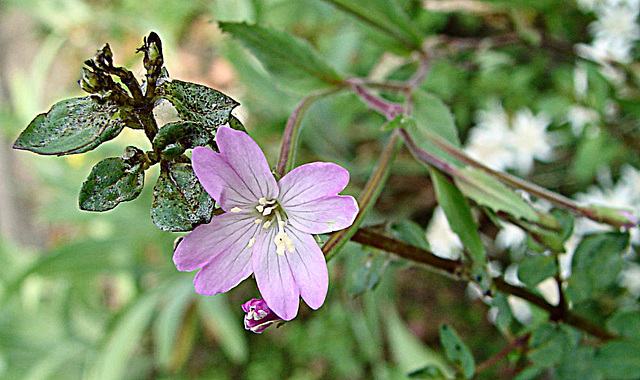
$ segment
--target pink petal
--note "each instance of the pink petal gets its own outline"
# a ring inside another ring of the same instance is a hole
[[[350,196],[332,196],[292,206],[288,205],[283,208],[288,217],[288,222],[294,227],[305,233],[312,234],[321,234],[344,229],[352,224],[359,210],[358,205],[354,198]]]
[[[253,252],[253,269],[258,287],[262,296],[271,310],[277,315],[284,320],[291,320],[297,315],[299,304],[299,292],[288,261],[287,254],[281,255],[277,254],[274,239],[277,232],[277,228],[272,228],[257,237]]]
[[[251,250],[247,246],[251,238],[257,233],[259,226],[253,223],[253,217],[243,214],[226,213],[221,215],[214,217],[210,223],[198,226],[181,241],[174,253],[173,260],[178,270],[183,271],[191,271],[203,267],[214,258],[222,254],[233,255],[242,253],[247,256],[251,256]]]
[[[194,172],[205,189],[221,206],[227,212],[234,207],[248,207],[258,201],[259,197],[255,197],[253,193],[248,189],[239,173],[219,154],[205,147],[195,147],[192,154],[192,160]]]
[[[225,160],[237,173],[244,183],[245,187],[252,193],[256,200],[262,197],[269,199],[274,198],[278,195],[278,187],[265,157],[261,149],[251,137],[244,132],[231,129],[227,127],[222,127],[217,130],[216,140],[221,155]]]
[[[280,179],[278,185],[280,189],[279,200],[282,205],[291,206],[330,196],[337,195],[348,184],[349,178],[349,173],[343,168],[333,163],[319,162],[314,162],[297,167]]]
[[[239,251],[228,251],[216,256],[197,273],[194,280],[195,291],[200,294],[207,295],[213,295],[225,292],[236,286],[243,280],[247,278],[252,272],[251,258],[250,249]]]
[[[320,248],[312,236],[292,228],[285,227],[286,232],[292,240],[295,247],[294,252],[286,252],[285,254],[302,298],[311,309],[318,309],[324,303],[328,289],[328,271],[325,258]]]

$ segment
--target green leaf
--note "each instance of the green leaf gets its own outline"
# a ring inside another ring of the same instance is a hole
[[[512,215],[517,218],[522,218],[531,221],[536,221],[538,217],[535,210],[515,192],[493,177],[486,173],[474,168],[467,167],[459,170],[460,175],[455,177],[455,183],[460,190],[468,197],[472,199],[479,204],[490,208],[495,211],[503,211]]]
[[[54,104],[47,113],[36,116],[14,143],[14,149],[21,149],[44,155],[63,155],[83,153],[91,150],[103,143],[116,137],[127,124],[126,116],[113,101],[107,101],[102,104],[88,96],[77,98],[67,99]]]
[[[151,216],[154,223],[161,229],[167,231],[188,231],[200,224],[207,223],[211,220],[214,207],[214,201],[206,192],[198,180],[189,163],[178,163],[169,165],[162,165],[160,175],[154,187],[154,199],[151,209]]]
[[[394,39],[410,50],[420,50],[423,38],[414,26],[408,16],[398,4],[395,0],[387,0],[383,1],[373,0],[362,0],[358,1],[344,0],[324,0],[340,9],[350,14],[381,31]]]
[[[460,143],[457,129],[454,119],[448,106],[443,103],[440,99],[429,93],[419,90],[414,93],[413,97],[414,105],[413,118],[405,119],[402,125],[416,145],[422,149],[459,167],[464,166],[461,162],[446,153],[433,142],[433,138],[440,138],[456,147],[460,147]],[[393,121],[392,126],[398,123]]]
[[[240,104],[228,96],[214,89],[198,84],[173,79],[162,83],[157,89],[159,97],[167,99],[176,109],[181,118],[190,121],[194,121],[202,124],[207,130],[212,131],[229,121],[230,112]]]
[[[547,324],[543,324],[533,332],[529,344],[530,349],[527,354],[529,359],[538,366],[545,367],[560,363],[570,351],[570,347],[571,343],[566,331],[558,326],[554,326]]]
[[[460,191],[440,172],[432,168],[429,170],[436,192],[439,204],[443,209],[451,228],[458,236],[465,247],[470,253],[474,261],[478,263],[482,263],[486,262],[485,250],[478,231],[478,227],[471,213],[471,210],[466,199]]]
[[[636,343],[624,340],[617,340],[606,343],[598,350],[595,356],[595,363],[597,367],[603,374],[606,379],[636,379],[640,378],[640,345]]]
[[[634,340],[640,341],[640,311],[622,311],[611,317],[607,322],[607,328],[616,333]]]
[[[141,296],[134,301],[119,317],[111,330],[107,336],[103,346],[97,354],[97,359],[90,370],[88,380],[115,380],[127,378],[127,366],[132,358],[136,348],[141,347],[143,343],[143,335],[153,315],[154,310],[158,302],[160,293],[156,292]]]
[[[341,84],[344,80],[330,65],[319,56],[307,42],[296,38],[286,32],[270,28],[244,23],[220,22],[219,26],[223,31],[231,34],[234,38],[239,40],[259,59],[266,69],[280,81],[296,89],[303,89],[307,91],[321,89]]]
[[[627,247],[629,243],[629,234],[626,232],[610,232],[606,233],[585,236],[576,248],[572,261],[572,273],[585,275],[593,289],[603,289],[615,282],[623,266],[623,260],[621,255]]]
[[[432,365],[428,365],[424,367],[415,371],[408,373],[408,377],[412,379],[432,379],[436,380],[448,379],[442,372],[438,366]]]
[[[82,210],[93,211],[106,211],[115,208],[119,203],[132,200],[139,196],[144,185],[144,170],[141,163],[132,164],[128,161],[118,157],[113,157],[104,159],[96,164],[83,184],[79,196],[79,205]]]
[[[203,321],[203,325],[216,339],[222,350],[234,364],[241,364],[246,362],[248,358],[249,348],[245,332],[234,313],[230,310],[224,294],[220,294],[212,297],[198,297],[198,311]]]
[[[380,281],[391,259],[386,255],[379,253],[371,253],[365,257],[364,257],[357,269],[353,274],[353,281],[349,289],[349,295],[353,297],[359,296],[375,288]]]
[[[556,259],[551,256],[538,255],[526,257],[518,266],[518,279],[530,287],[534,287],[546,279],[555,275],[558,269]]]
[[[425,229],[415,222],[408,220],[400,220],[402,221],[395,222],[391,225],[390,229],[394,236],[405,242],[421,248],[426,250],[430,250],[429,244],[426,238],[426,233]]]
[[[153,141],[154,150],[160,152],[165,159],[172,159],[182,154],[186,149],[190,149],[196,146],[204,146],[210,143],[213,139],[214,135],[204,129],[201,123],[189,121],[179,121],[165,124],[158,132]]]
[[[503,332],[508,332],[514,317],[506,296],[502,292],[497,292],[493,298],[492,302],[492,306],[497,308],[498,312],[495,319],[495,323],[498,328]]]
[[[472,378],[475,372],[475,362],[470,350],[455,331],[447,325],[442,325],[439,331],[440,341],[444,348],[447,358],[458,365],[459,365],[465,378],[469,379]]]
[[[555,375],[556,375],[558,380],[573,380],[577,379],[584,380],[600,380],[603,378],[601,373],[597,370],[594,362],[595,348],[591,347],[581,346],[575,348],[563,362],[557,367]]]

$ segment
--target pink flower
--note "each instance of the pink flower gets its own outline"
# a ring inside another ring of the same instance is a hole
[[[241,306],[246,314],[244,320],[244,325],[246,330],[249,330],[255,333],[260,333],[269,326],[274,323],[283,322],[281,318],[280,318],[271,310],[263,299],[252,299]]]
[[[220,153],[201,147],[194,148],[192,158],[194,170],[202,185],[226,213],[213,218],[209,224],[200,225],[184,238],[175,251],[173,259],[179,271],[200,270],[194,278],[195,292],[206,295],[213,295],[230,290],[254,272],[259,290],[270,309],[283,320],[291,320],[297,315],[300,295],[313,310],[319,308],[324,302],[328,288],[328,271],[323,253],[311,234],[322,234],[346,228],[352,224],[358,211],[357,203],[353,197],[336,195],[348,184],[349,174],[345,169],[332,163],[316,162],[297,167],[276,182],[264,155],[258,146],[246,133],[221,126],[217,132],[216,140]]]

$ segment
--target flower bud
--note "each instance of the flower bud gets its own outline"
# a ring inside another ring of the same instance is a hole
[[[252,299],[241,306],[246,314],[244,320],[245,329],[256,333],[260,333],[269,326],[274,323],[282,322],[284,321],[280,318],[271,310],[263,299]]]

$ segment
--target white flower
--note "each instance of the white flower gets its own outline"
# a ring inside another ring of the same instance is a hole
[[[525,243],[527,234],[519,227],[511,223],[503,222],[503,227],[498,233],[495,240],[498,247],[502,249],[511,248],[515,248],[519,247]]]
[[[571,126],[572,133],[576,136],[580,136],[583,131],[585,126],[590,125],[594,125],[598,122],[600,115],[593,109],[589,108],[578,105],[574,105],[569,108],[567,115],[567,120]]]
[[[439,205],[434,211],[430,222],[426,232],[426,236],[432,251],[436,255],[445,258],[456,259],[460,257],[462,250],[462,244],[458,236],[451,229],[443,209]]]
[[[471,130],[466,144],[465,151],[471,157],[496,170],[504,170],[512,166],[514,159],[514,154],[507,143],[507,139],[509,130],[509,117],[499,102],[493,100],[486,109],[478,111],[476,118],[476,126]]]
[[[552,157],[552,148],[550,140],[546,130],[551,121],[549,117],[542,112],[535,116],[529,108],[525,108],[518,111],[514,117],[513,124],[513,128],[510,134],[510,142],[516,153],[514,167],[521,173],[526,174],[530,172],[533,167],[534,158],[543,161],[549,161]]]

